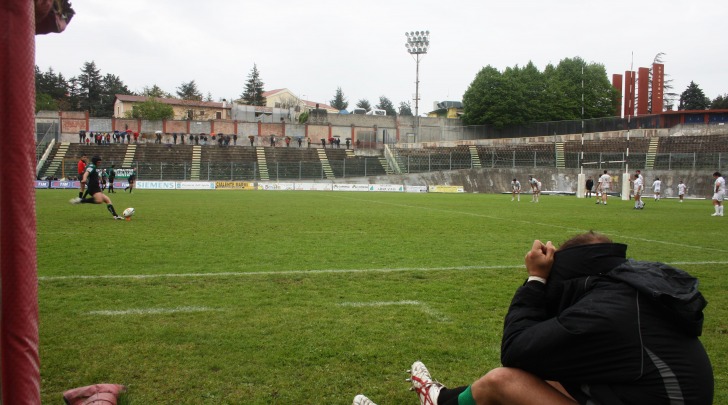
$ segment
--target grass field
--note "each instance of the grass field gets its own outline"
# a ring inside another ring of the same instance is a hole
[[[404,372],[414,360],[422,359],[436,378],[448,386],[468,384],[498,364],[502,321],[513,293],[524,279],[523,257],[534,239],[560,241],[591,228],[629,245],[628,257],[673,263],[701,279],[701,290],[709,302],[702,339],[712,360],[716,379],[716,403],[728,403],[728,296],[725,288],[728,248],[724,237],[728,218],[711,217],[711,201],[648,200],[644,211],[632,211],[632,203],[612,198],[607,206],[595,205],[594,200],[544,195],[536,205],[525,194],[520,203],[510,202],[510,195],[223,191],[140,191],[112,194],[116,209],[137,208],[133,221],[113,221],[103,205],[68,205],[75,191],[45,190],[37,191],[41,377],[43,404],[62,404],[61,393],[68,388],[104,382],[126,384],[131,404],[350,404],[355,394],[365,393],[380,404],[417,404],[416,396],[407,390]]]

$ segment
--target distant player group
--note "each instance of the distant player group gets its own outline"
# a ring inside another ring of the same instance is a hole
[[[726,192],[726,183],[724,178],[719,171],[713,174],[714,181],[713,194],[712,200],[715,211],[711,216],[723,216],[723,202]],[[607,205],[608,196],[611,188],[612,178],[606,169],[598,179],[595,190],[597,199],[596,204]],[[637,169],[631,180],[634,197],[634,209],[644,209],[645,205],[643,198],[645,187],[644,179],[640,170]],[[538,203],[541,190],[541,182],[532,176],[529,176],[528,184],[530,185],[532,193],[532,202]],[[511,181],[512,197],[511,201],[520,201],[521,187],[521,183],[516,177]],[[656,202],[661,200],[661,190],[662,182],[657,176],[652,185],[653,195]],[[687,185],[680,179],[677,187],[679,202],[682,203],[687,190]],[[593,180],[590,176],[586,182],[585,195],[588,198],[592,196],[592,190],[595,185]]]

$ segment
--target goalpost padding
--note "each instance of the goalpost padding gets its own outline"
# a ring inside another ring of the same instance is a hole
[[[33,180],[35,176],[35,129],[34,118],[35,96],[34,70],[35,62],[35,2],[30,0],[5,0],[0,3],[0,37],[4,38],[0,43],[0,137],[0,163],[4,175],[0,177],[0,360],[2,404],[41,404],[39,363],[35,199]]]

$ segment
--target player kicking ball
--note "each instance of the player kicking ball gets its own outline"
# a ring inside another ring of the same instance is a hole
[[[112,215],[114,219],[119,220],[125,219],[120,216],[118,216],[109,197],[102,192],[99,182],[99,172],[97,168],[102,161],[101,157],[93,157],[90,165],[86,166],[81,183],[86,185],[87,192],[92,196],[88,198],[74,198],[69,201],[72,204],[98,204],[107,203],[107,209]]]

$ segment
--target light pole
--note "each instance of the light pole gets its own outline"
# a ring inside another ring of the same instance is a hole
[[[419,113],[418,109],[419,99],[419,65],[422,55],[427,53],[429,46],[429,39],[430,31],[412,31],[405,33],[407,40],[406,47],[408,52],[412,55],[416,62],[416,79],[415,108],[415,140],[418,140],[419,130]]]

